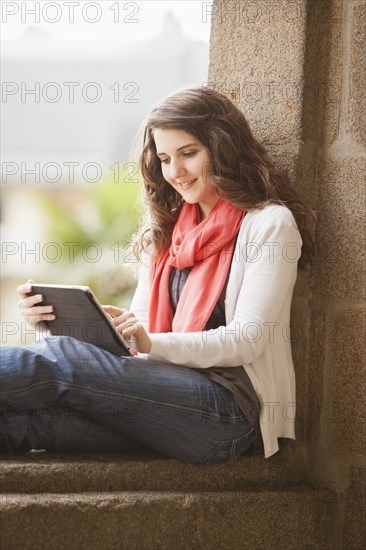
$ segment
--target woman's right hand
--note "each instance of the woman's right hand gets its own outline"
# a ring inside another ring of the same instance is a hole
[[[16,289],[21,298],[18,304],[21,311],[22,316],[30,327],[39,331],[46,331],[47,329],[44,321],[52,320],[56,317],[53,311],[53,306],[49,305],[45,306],[37,305],[42,302],[43,298],[41,295],[28,296],[28,293],[31,292],[34,281],[30,279],[24,284],[19,285]]]

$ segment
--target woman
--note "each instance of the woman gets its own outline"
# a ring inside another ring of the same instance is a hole
[[[264,456],[268,457],[279,451],[278,437],[294,438],[295,381],[289,334],[291,300],[298,267],[311,262],[315,216],[291,185],[285,172],[274,166],[264,148],[253,136],[244,116],[228,98],[210,88],[189,88],[176,91],[153,108],[145,124],[140,162],[148,214],[146,223],[136,240],[136,254],[140,262],[139,281],[130,309],[103,306],[123,336],[131,342],[139,354],[133,358],[120,358],[96,347],[66,337],[46,338],[27,347],[3,347],[1,446],[7,452],[23,452],[39,448],[55,452],[90,451],[118,452],[152,449],[161,454],[194,463],[214,463],[223,462],[249,451],[257,434],[263,442]],[[41,296],[28,297],[32,281],[18,287],[22,315],[32,327],[41,327],[44,321],[55,318],[51,306],[41,306]]]

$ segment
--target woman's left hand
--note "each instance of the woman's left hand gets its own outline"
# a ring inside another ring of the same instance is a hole
[[[136,341],[138,351],[142,353],[149,353],[151,348],[151,341],[149,336],[140,321],[138,321],[133,313],[127,309],[120,308],[109,305],[103,305],[102,308],[111,318],[113,324],[121,334],[126,341],[130,340],[132,336]]]

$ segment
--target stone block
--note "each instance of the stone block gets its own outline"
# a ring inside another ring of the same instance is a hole
[[[307,269],[298,269],[297,279],[295,284],[294,291],[294,295],[293,293],[294,298],[306,298],[310,300],[310,271],[307,267]]]
[[[303,139],[317,142],[322,141],[330,143],[336,140],[338,134],[342,92],[344,66],[343,37],[343,0],[335,0],[331,2],[320,2],[316,0],[309,0],[308,4],[305,65],[304,103],[303,110]]]
[[[226,463],[208,465],[190,464],[174,459],[163,457],[154,452],[135,454],[127,453],[105,454],[88,453],[78,454],[55,454],[44,451],[33,451],[26,455],[10,455],[0,456],[0,495],[14,493],[43,495],[52,493],[63,494],[74,494],[82,492],[145,491],[190,491],[194,492],[211,491],[233,491],[263,488],[269,491],[286,488],[289,483],[296,485],[302,480],[303,470],[301,450],[292,445],[293,441],[288,440],[288,446],[283,439],[280,443],[280,451],[268,459],[264,459],[263,455],[244,455]]]
[[[275,165],[287,169],[291,183],[296,187],[298,187],[300,182],[297,177],[297,172],[299,153],[299,148],[297,144],[290,144],[285,146],[267,145],[267,149],[270,154],[272,160]]]
[[[345,504],[345,514],[343,538],[342,550],[357,550],[366,548],[366,527],[365,518],[366,512],[365,508],[366,498],[366,470],[358,468],[351,468],[350,476],[351,478],[351,483],[346,493]]]
[[[366,147],[366,86],[365,88],[366,76],[366,4],[364,3],[349,7],[352,11],[351,32],[351,56],[350,77],[349,100],[349,127],[355,141],[362,147]]]
[[[329,435],[333,443],[338,449],[347,453],[365,453],[366,449],[365,411],[366,381],[366,355],[365,351],[366,329],[366,317],[365,310],[360,308],[342,310],[335,318],[333,331],[334,347],[332,357],[326,375],[328,379],[330,408],[327,417],[323,420],[329,422]]]
[[[324,380],[324,370],[327,345],[329,345],[329,331],[327,325],[327,317],[324,311],[318,306],[312,313],[310,332],[309,336],[310,342],[310,347],[308,367],[309,373],[308,378],[306,418],[306,438],[309,442],[315,440],[321,429],[320,422],[323,402]]]
[[[309,355],[309,319],[308,300],[300,298],[295,298],[292,303],[291,318],[291,341],[292,353],[295,371],[296,381],[296,398],[297,402],[296,413],[296,439],[303,442],[305,435],[306,413],[307,406]]]
[[[365,214],[365,187],[366,161],[364,157],[356,158],[328,159],[325,164],[320,176],[317,233],[313,291],[315,296],[327,298],[346,298],[363,299],[365,295],[365,280],[366,250],[364,244]]]
[[[296,177],[297,186],[302,196],[307,203],[309,207],[315,209],[317,205],[317,192],[320,176],[321,163],[319,157],[319,148],[314,142],[308,141],[301,145]]]
[[[314,174],[318,175],[317,167],[310,164],[310,160],[306,164],[306,173],[303,168],[305,163],[303,158],[302,147],[295,143],[277,146],[269,143],[266,147],[275,165],[287,169],[291,185],[295,188],[301,197],[305,200],[309,207],[315,208],[316,201],[314,197],[315,179]],[[302,275],[299,273],[298,278]],[[297,280],[297,285],[300,283]],[[311,178],[309,183],[309,177]]]
[[[106,549],[133,550],[187,550],[211,550],[216,547],[225,550],[252,548],[275,549],[331,550],[335,549],[334,530],[335,511],[334,496],[330,491],[298,486],[274,492],[256,490],[233,492],[140,492],[82,493],[71,495],[49,494],[38,500],[37,495],[6,495],[0,506],[3,517],[2,550],[46,548],[89,550]]]
[[[290,143],[301,139],[301,130],[304,56],[305,42],[306,6],[304,0],[267,2],[261,0],[240,2],[217,0],[213,5],[212,28],[210,50],[209,83],[232,98],[244,112],[255,131],[256,136],[263,142],[273,144]]]

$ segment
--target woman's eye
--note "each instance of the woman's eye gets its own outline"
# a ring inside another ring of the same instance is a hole
[[[193,157],[196,153],[196,151],[192,151],[192,152],[183,153],[182,157],[188,157],[186,158]],[[161,163],[164,164],[168,164],[169,162],[169,158],[165,158],[167,159],[161,159]]]

